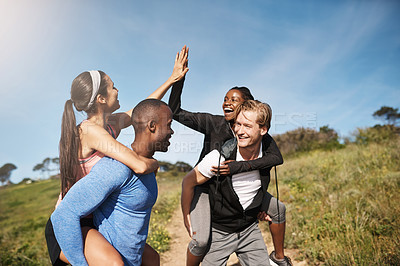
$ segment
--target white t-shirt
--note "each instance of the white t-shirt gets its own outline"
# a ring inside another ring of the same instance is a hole
[[[260,174],[258,170],[246,172],[236,174],[232,176],[232,184],[234,189],[244,210],[250,205],[257,193],[261,186]],[[197,166],[200,173],[206,177],[210,178],[215,175],[211,170],[212,166],[218,166],[219,154],[218,150],[213,150],[203,158],[203,159]],[[239,151],[239,147],[237,150],[236,161],[244,161]],[[261,144],[259,153],[258,158],[262,157],[262,144]],[[226,159],[221,155],[221,163]]]

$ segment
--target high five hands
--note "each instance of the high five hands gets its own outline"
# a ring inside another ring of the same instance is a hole
[[[170,77],[173,83],[178,81],[182,79],[186,74],[189,70],[188,65],[188,60],[189,48],[185,45],[181,50],[181,51],[177,53],[174,66],[173,71]]]

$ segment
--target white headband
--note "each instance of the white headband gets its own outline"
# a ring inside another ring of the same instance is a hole
[[[91,70],[93,71],[87,71],[90,73],[92,80],[92,87],[93,87],[92,91],[92,95],[90,100],[87,106],[86,110],[90,109],[90,108],[93,104],[96,97],[98,93],[101,81],[101,77],[99,71],[95,71]]]

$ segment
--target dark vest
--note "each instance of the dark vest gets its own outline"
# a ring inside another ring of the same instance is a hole
[[[269,204],[269,198],[265,198],[270,178],[269,172],[271,168],[260,170],[261,187],[254,198],[251,204],[244,210],[240,203],[239,198],[233,188],[232,181],[232,176],[213,176],[209,182],[209,192],[212,222],[212,226],[217,229],[230,233],[241,231],[249,226],[257,220],[257,214],[262,210],[267,211]],[[237,143],[236,138],[226,141],[219,152],[228,160],[235,160],[237,152]]]

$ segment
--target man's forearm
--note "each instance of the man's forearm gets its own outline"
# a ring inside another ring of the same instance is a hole
[[[278,147],[276,143],[271,136],[268,135],[263,137],[262,143],[263,147],[263,152],[262,157],[254,160],[246,161],[235,161],[228,163],[230,172],[230,174],[234,174],[251,171],[256,170],[265,169],[282,164],[283,162],[283,158]]]

